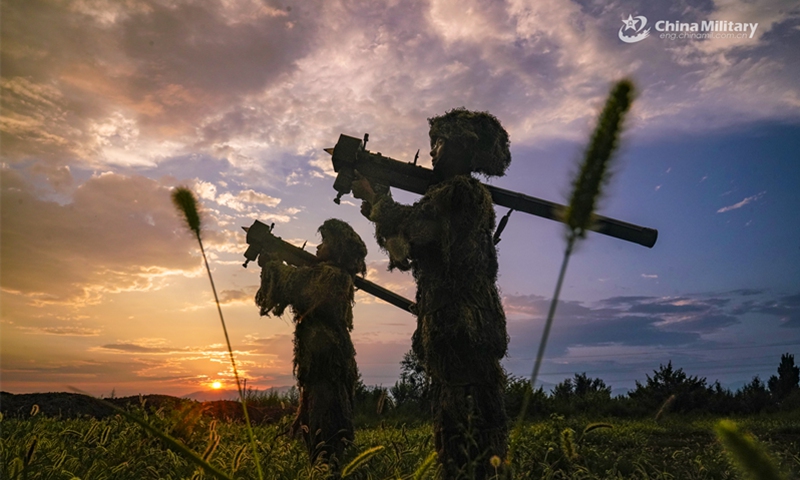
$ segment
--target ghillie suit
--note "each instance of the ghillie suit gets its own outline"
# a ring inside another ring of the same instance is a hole
[[[346,222],[330,218],[319,229],[323,242],[328,245],[329,259],[311,267],[294,267],[270,258],[268,252],[263,253],[259,261],[261,268],[261,285],[254,299],[262,315],[282,315],[287,306],[291,306],[296,326],[294,340],[294,370],[300,392],[300,403],[296,419],[290,429],[292,435],[302,432],[311,463],[315,463],[320,455],[336,469],[341,462],[345,448],[354,438],[353,415],[353,400],[358,373],[355,360],[355,351],[349,333],[353,327],[352,307],[354,300],[353,275],[367,271],[364,261],[367,251],[362,240]]]
[[[488,460],[495,455],[504,458],[507,452],[507,421],[504,406],[504,374],[500,362],[507,349],[506,321],[496,283],[498,267],[496,250],[492,238],[495,225],[495,216],[491,197],[487,189],[469,175],[457,175],[431,187],[421,199],[411,206],[398,204],[388,195],[381,196],[374,205],[366,204],[362,209],[375,224],[377,242],[390,255],[390,268],[411,269],[417,284],[416,305],[418,320],[412,346],[431,381],[431,398],[434,421],[435,446],[446,479],[469,478],[485,479],[495,474]],[[443,116],[430,119],[432,145],[438,137],[458,144],[471,155],[470,170],[488,175],[502,175],[510,160],[507,134],[496,119],[489,114],[456,109]]]

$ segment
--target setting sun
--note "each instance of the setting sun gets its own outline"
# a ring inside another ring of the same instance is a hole
[[[220,389],[222,386],[221,382],[217,381],[214,381],[211,386],[212,386],[213,389]]]

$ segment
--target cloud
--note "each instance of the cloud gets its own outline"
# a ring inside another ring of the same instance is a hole
[[[633,381],[642,379],[642,372],[651,369],[656,362],[665,363],[671,359],[675,365],[690,365],[695,369],[716,374],[744,369],[741,359],[753,357],[755,362],[762,361],[765,349],[774,345],[769,341],[783,340],[773,346],[790,345],[793,333],[779,328],[800,326],[800,294],[775,296],[763,291],[737,290],[728,292],[685,295],[677,297],[635,296],[617,296],[590,303],[568,301],[558,305],[540,377],[547,381],[557,381],[578,372],[588,372],[593,376],[599,376],[612,385],[633,385]],[[504,298],[510,342],[509,355],[504,361],[506,368],[515,373],[529,373],[540,342],[549,301],[542,297],[532,296],[509,296]],[[754,321],[764,330],[758,336],[743,344],[741,338]],[[768,315],[782,321],[770,327],[752,314]]]
[[[2,254],[0,261],[4,274],[1,279],[3,288],[42,302],[92,302],[105,293],[123,291],[157,289],[162,278],[198,268],[198,259],[192,256],[192,239],[184,230],[171,202],[169,186],[140,176],[131,177],[115,174],[96,175],[77,188],[68,204],[38,198],[36,189],[14,170],[4,169],[2,173]]]
[[[758,313],[778,317],[781,321],[782,326],[790,328],[800,328],[800,293],[796,294],[777,297],[779,298],[758,301],[752,300],[746,301],[736,307],[733,312],[738,315],[743,315],[749,313]]]
[[[101,331],[100,329],[75,326],[44,326],[42,327],[20,327],[21,330],[28,333],[63,336],[90,337],[94,337],[99,335]]]
[[[366,378],[371,378],[371,384],[377,384],[387,386],[393,385],[399,377],[400,369],[400,363],[404,354],[411,349],[410,341],[402,342],[370,341],[354,336],[353,341],[357,352],[356,359],[360,373]]]
[[[261,365],[262,368],[268,368],[272,372],[281,372],[285,374],[290,374],[293,370],[294,346],[293,335],[284,334],[280,334],[262,338],[257,336],[248,336],[242,346],[253,354],[265,356],[266,360]],[[274,321],[276,320],[265,316],[264,321]]]
[[[665,331],[678,332],[703,333],[711,333],[736,324],[741,322],[736,316],[718,313],[705,313],[701,315],[671,322],[666,322],[660,325]]]
[[[737,296],[744,297],[759,295],[766,293],[764,289],[738,289],[726,293]]]
[[[102,345],[100,348],[113,351],[127,353],[163,354],[170,353],[174,351],[173,349],[161,347],[151,347],[130,343],[117,343],[115,344],[110,344]]]
[[[667,298],[665,299],[660,299],[644,302],[631,304],[627,311],[633,313],[642,313],[655,315],[658,314],[666,314],[693,313],[707,311],[709,307],[707,304],[702,303],[683,298],[672,299]]]
[[[665,297],[637,296],[611,297],[589,305],[574,301],[559,301],[547,350],[558,357],[577,345],[583,347],[610,345],[618,345],[630,347],[668,347],[697,345],[703,341],[704,336],[741,323],[736,312],[727,308],[731,298],[705,295],[699,296]],[[508,319],[508,328],[511,339],[511,357],[518,356],[523,352],[527,355],[536,350],[551,300],[538,296],[504,296],[504,306]]]
[[[235,290],[222,290],[219,295],[220,303],[225,304],[241,303],[250,305],[254,303],[255,294],[258,289],[257,285],[250,288]]]
[[[16,162],[35,157],[52,173],[68,162],[96,167],[157,168],[177,157],[193,165],[203,155],[231,167],[230,177],[260,176],[260,182],[303,184],[332,170],[320,146],[330,146],[340,133],[359,134],[371,130],[375,145],[397,157],[408,158],[427,143],[427,117],[461,105],[496,112],[511,133],[514,144],[526,145],[545,138],[584,138],[612,80],[628,74],[646,86],[632,113],[634,127],[659,131],[708,129],[756,119],[793,117],[800,102],[792,53],[769,34],[792,23],[797,13],[760,0],[745,8],[733,1],[701,6],[651,6],[649,16],[689,21],[727,15],[760,23],[758,36],[744,45],[722,41],[672,43],[653,38],[633,47],[616,39],[623,6],[586,5],[554,1],[489,3],[451,1],[378,3],[308,2],[288,8],[279,3],[210,1],[206,2],[145,0],[129,4],[95,0],[76,4],[25,2],[3,5],[3,76],[4,110],[0,121],[5,159]],[[241,213],[251,204],[273,206],[274,198],[247,187],[221,195],[221,203]]]
[[[3,6],[3,17],[8,20],[2,31],[4,108],[2,124],[4,155],[17,160],[32,155],[54,161],[64,157],[92,164],[140,165],[155,161],[166,152],[197,141],[195,130],[219,115],[248,101],[263,89],[296,69],[295,63],[315,42],[318,19],[311,4],[290,11],[281,6],[267,6],[260,2],[163,2],[156,0],[124,4],[94,0],[77,4],[30,2]],[[228,116],[227,131],[201,140],[207,145],[223,145],[231,140],[231,129],[241,132],[243,127]]]
[[[157,364],[138,359],[122,361],[75,361],[69,360],[57,362],[38,362],[34,364],[7,357],[4,361],[3,372],[3,385],[13,386],[17,388],[34,389],[39,385],[49,385],[50,391],[55,388],[61,391],[67,390],[71,386],[82,388],[92,386],[125,386],[142,382],[142,373],[157,366]],[[180,383],[193,377],[177,374],[147,377],[149,382],[155,382]],[[129,394],[136,393],[128,388]]]
[[[245,190],[237,194],[237,199],[240,201],[268,206],[273,207],[277,206],[281,200],[277,198],[271,197],[262,193],[259,193],[252,190]]]
[[[750,203],[754,202],[760,199],[767,192],[765,191],[752,196],[748,197],[737,203],[724,207],[720,208],[716,213],[723,213],[741,208],[746,205]]]
[[[550,299],[537,295],[508,295],[503,298],[503,305],[507,315],[543,317],[547,314],[550,306]],[[592,317],[592,309],[581,304],[581,302],[560,300],[557,309],[559,313],[575,320],[585,320]]]
[[[136,371],[137,376],[150,380],[171,379],[174,374],[176,379],[181,379],[186,388],[200,388],[192,385],[211,377],[232,377],[229,354],[222,344],[176,347],[162,339],[142,339],[104,344],[90,349],[95,355],[102,354],[122,355],[127,357],[137,366]],[[248,378],[248,384],[258,386],[267,381],[272,386],[275,379],[283,379],[279,385],[291,384],[293,343],[291,335],[277,335],[263,339],[249,335],[238,345],[234,351],[240,376]]]
[[[271,207],[275,207],[279,204],[281,200],[262,193],[256,192],[250,189],[239,192],[236,196],[226,192],[220,195],[214,200],[221,205],[226,206],[239,213],[251,211],[247,204],[256,205],[262,205]]]
[[[601,300],[599,303],[602,304],[612,306],[628,305],[632,305],[641,302],[655,300],[659,297],[645,296],[617,296]]]
[[[416,285],[413,278],[410,273],[397,271],[388,272],[388,260],[378,260],[380,261],[368,262],[367,269],[366,279],[413,301],[416,297]]]
[[[746,2],[731,0],[715,0],[713,10],[708,16],[708,20],[715,20],[739,22],[757,23],[758,26],[753,37],[727,39],[727,42],[697,42],[697,48],[710,53],[725,50],[731,50],[744,47],[754,47],[777,26],[797,18],[800,13],[797,8],[791,9],[781,2],[774,0],[759,0]]]

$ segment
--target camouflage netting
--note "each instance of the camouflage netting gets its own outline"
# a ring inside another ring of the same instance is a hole
[[[451,143],[457,144],[472,155],[471,164],[472,171],[489,176],[503,176],[511,161],[509,146],[509,136],[497,118],[487,112],[476,112],[467,110],[463,108],[456,108],[442,115],[428,119],[430,126],[430,136],[432,143],[438,138],[444,139]]]
[[[445,478],[460,478],[459,469],[476,461],[476,478],[486,478],[494,473],[487,460],[493,455],[506,456],[507,423],[502,395],[504,378],[499,360],[505,355],[508,341],[505,318],[496,284],[498,268],[496,251],[492,239],[495,222],[495,215],[490,194],[476,179],[462,174],[430,188],[424,197],[412,206],[398,204],[385,195],[372,206],[370,218],[376,224],[376,237],[380,246],[389,252],[392,268],[411,269],[417,284],[417,328],[413,338],[413,348],[431,379],[436,449],[444,468]],[[477,440],[471,447],[467,435]]]
[[[294,369],[301,395],[297,417],[292,426],[292,434],[302,433],[312,464],[321,453],[327,458],[336,457],[335,465],[341,461],[345,447],[353,440],[353,397],[358,374],[355,359],[355,351],[350,336],[353,325],[352,307],[354,299],[353,271],[362,271],[366,249],[360,239],[345,222],[328,220],[320,229],[324,241],[330,245],[333,258],[329,261],[310,267],[292,267],[277,261],[267,261],[262,264],[261,285],[255,299],[262,315],[282,315],[287,307],[291,306],[296,327],[294,341]]]
[[[366,269],[365,258],[367,254],[367,249],[361,237],[353,230],[351,226],[344,221],[332,218],[327,220],[320,226],[318,230],[323,240],[330,249],[332,262],[352,274],[366,274]]]

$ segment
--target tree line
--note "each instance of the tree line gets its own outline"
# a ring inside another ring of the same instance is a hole
[[[532,389],[529,379],[507,374],[505,386],[505,405],[509,418],[518,417],[525,394],[530,396],[526,419],[548,418],[551,414],[626,417],[659,417],[671,413],[685,414],[746,415],[767,412],[800,410],[800,367],[795,365],[794,355],[787,353],[782,355],[775,375],[771,375],[765,382],[758,375],[736,391],[725,388],[717,381],[709,383],[706,378],[690,375],[681,368],[675,368],[671,361],[648,374],[644,382],[636,381],[634,389],[623,395],[613,396],[611,388],[602,379],[589,377],[586,373],[577,373],[547,391],[542,387]],[[356,395],[358,410],[363,418],[373,419],[388,415],[408,419],[423,418],[430,407],[429,379],[413,352],[409,351],[402,360],[400,379],[391,387],[367,387],[359,379]]]

